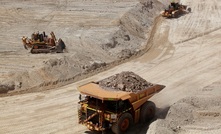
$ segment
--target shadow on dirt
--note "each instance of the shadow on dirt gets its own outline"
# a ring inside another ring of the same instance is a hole
[[[15,89],[15,85],[11,84],[13,85],[0,85],[0,94],[7,93],[10,91]]]
[[[192,12],[188,12],[190,13],[183,13],[178,15],[180,16],[174,17],[164,17],[167,19],[174,19],[174,20],[187,15],[190,14],[194,13]]]
[[[102,132],[92,131],[86,131],[83,133],[88,134],[102,134]]]
[[[139,123],[133,126],[126,134],[146,134],[148,130],[150,124],[158,119],[165,119],[170,108],[171,107],[167,107],[163,108],[156,108],[156,114],[155,118],[150,121],[146,123]],[[83,133],[90,134],[102,134],[102,132],[92,131],[86,131]],[[115,134],[110,130],[108,130],[104,133],[107,134]]]
[[[146,133],[149,127],[149,125],[155,120],[153,120],[149,122],[144,124],[139,123],[135,125],[131,128],[128,130],[129,131],[125,133],[128,134],[142,134]],[[114,134],[111,130],[110,128],[109,131],[108,129],[105,133],[94,131],[86,131],[83,133],[88,134]]]
[[[158,108],[156,109],[156,113],[155,120],[160,119],[165,119],[167,115],[170,108],[169,106],[162,108]]]

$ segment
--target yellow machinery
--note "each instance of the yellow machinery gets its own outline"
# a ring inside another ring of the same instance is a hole
[[[163,17],[172,18],[178,18],[180,15],[191,12],[191,8],[190,8],[185,5],[180,4],[177,2],[171,2],[171,3],[168,7],[168,8],[161,12],[161,14]]]
[[[161,91],[165,86],[151,83],[147,88],[134,92],[121,91],[114,89],[106,89],[98,84],[97,82],[93,82],[83,85],[78,88],[81,93],[79,97],[80,101],[78,102],[79,106],[78,109],[79,123],[87,126],[89,130],[93,130],[105,132],[105,130],[110,129],[116,134],[126,133],[132,124],[140,122],[145,122],[152,119],[155,114],[155,109],[156,107],[154,103],[147,100],[155,94]]]
[[[49,36],[44,33],[46,32],[41,33],[37,32],[38,33],[34,33],[31,35],[31,39],[28,39],[28,37],[23,36],[22,39],[23,44],[25,48],[26,49],[31,48],[31,53],[50,53],[54,52],[61,53],[65,48],[66,47],[62,39],[57,40],[53,32],[50,33],[51,37],[47,37]]]

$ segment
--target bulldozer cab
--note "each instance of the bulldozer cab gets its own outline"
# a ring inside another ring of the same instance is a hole
[[[170,5],[169,5],[167,10],[178,10],[179,8],[179,3],[173,2],[172,1]]]

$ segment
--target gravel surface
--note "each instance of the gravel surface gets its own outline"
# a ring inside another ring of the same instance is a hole
[[[98,82],[98,84],[106,89],[119,90],[129,92],[137,92],[146,89],[154,84],[147,82],[147,81],[136,74],[132,72],[126,71],[109,77]]]

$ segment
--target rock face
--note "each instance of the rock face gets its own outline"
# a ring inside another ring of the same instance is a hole
[[[146,89],[154,84],[148,82],[139,76],[132,72],[125,71],[115,75],[109,77],[98,82],[99,85],[105,89],[116,90],[124,91],[129,92],[137,92]]]

